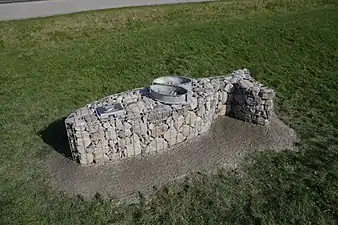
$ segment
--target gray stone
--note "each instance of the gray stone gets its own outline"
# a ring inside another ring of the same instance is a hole
[[[225,86],[225,89],[224,90],[228,93],[230,94],[234,92],[234,89],[233,84],[229,83]]]
[[[169,127],[170,128],[174,127],[175,122],[174,121],[172,117],[169,117],[165,122]]]
[[[247,80],[240,80],[238,83],[242,89],[246,89],[247,90],[253,87],[254,85],[251,81]]]
[[[167,132],[167,131],[169,127],[167,124],[161,123],[156,125],[151,129],[151,132],[152,136],[156,137],[160,136],[166,132]]]
[[[198,105],[197,115],[201,117],[204,117],[206,112],[206,109],[204,104],[202,105]]]
[[[123,124],[120,119],[116,118],[115,122],[116,124],[116,129],[119,130],[123,130],[124,128]]]
[[[107,139],[116,140],[117,138],[117,134],[115,130],[116,129],[110,129],[106,131],[106,137]]]
[[[130,145],[130,140],[127,136],[126,138],[119,138],[118,141],[118,148],[125,148],[129,143]]]
[[[126,106],[126,111],[129,112],[130,112],[136,115],[142,112],[146,107],[145,103],[142,101],[139,101],[131,103],[130,104]]]
[[[226,115],[227,113],[227,105],[222,105],[220,109],[219,115]]]
[[[161,138],[154,138],[156,139],[152,140],[152,142],[151,142],[149,147],[153,150],[155,149],[157,151],[162,150],[168,147],[168,144],[165,139]]]
[[[142,135],[146,134],[147,130],[147,124],[142,121],[142,120],[139,119],[135,121],[132,129],[132,132],[137,134]]]
[[[204,126],[203,125],[203,121],[201,117],[196,117],[196,119],[195,126],[197,130],[200,130],[200,127]]]
[[[224,104],[227,102],[228,97],[228,93],[224,91],[223,91],[221,92],[220,93],[220,101],[223,105]]]
[[[153,122],[158,121],[162,121],[166,119],[170,116],[172,112],[172,108],[170,106],[166,105],[159,105],[155,107],[154,108],[149,114],[148,117],[148,121],[152,121]]]
[[[111,149],[115,149],[115,144],[118,142],[111,140],[108,141],[108,145]]]
[[[88,126],[88,130],[90,133],[99,132],[97,131],[101,128],[100,127],[98,124],[91,124],[89,125]]]
[[[90,135],[90,139],[93,141],[97,141],[101,139],[101,136],[99,132],[94,132],[96,133],[91,133]]]
[[[126,108],[125,108],[128,113],[130,112],[133,113],[140,113],[141,111],[136,103],[132,103],[128,105],[127,104]]]
[[[125,153],[127,157],[130,157],[135,156],[135,152],[134,145],[130,144],[129,144],[127,145],[126,146]]]
[[[186,136],[185,138],[182,134],[178,133],[177,136],[176,140],[177,142],[175,143],[181,143],[186,140]]]
[[[111,126],[109,122],[108,121],[104,123],[103,122],[103,127],[106,128],[110,128],[110,126]]]
[[[140,137],[136,134],[134,134],[131,139],[132,139],[133,144],[134,148],[134,154],[137,155],[141,154],[142,147],[141,144]]]
[[[172,127],[172,128],[169,129],[164,135],[165,140],[171,145],[177,144],[176,143],[177,131],[176,129]]]
[[[79,160],[81,164],[89,164],[93,163],[94,157],[95,156],[91,153],[87,153],[79,155]]]
[[[183,125],[185,120],[184,116],[180,116],[175,120],[173,121],[175,121],[175,125],[174,125],[176,129],[178,129]]]
[[[188,137],[191,131],[191,127],[188,125],[184,125],[180,128],[180,132],[183,136]]]
[[[77,152],[81,154],[85,153],[87,149],[84,149],[86,148],[82,145],[78,145],[77,148]]]
[[[77,139],[77,146],[83,146],[84,148],[88,147],[91,143],[91,140],[88,138],[84,139]]]
[[[190,96],[188,98],[188,103],[190,106],[190,110],[192,110],[196,109],[198,104],[197,99],[196,97]]]

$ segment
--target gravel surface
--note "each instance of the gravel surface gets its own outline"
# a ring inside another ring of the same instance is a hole
[[[269,125],[265,126],[254,125],[227,117],[221,117],[215,121],[209,133],[177,146],[161,154],[131,158],[114,163],[98,166],[80,166],[55,152],[51,154],[47,164],[48,170],[50,173],[50,184],[54,189],[62,191],[69,195],[80,195],[88,199],[93,198],[97,192],[104,197],[111,197],[123,200],[131,199],[138,196],[139,191],[146,195],[150,193],[154,186],[159,187],[175,179],[181,178],[192,172],[201,171],[212,171],[220,167],[229,168],[234,168],[244,156],[250,153],[258,151],[292,149],[297,138],[295,132],[274,116]]]

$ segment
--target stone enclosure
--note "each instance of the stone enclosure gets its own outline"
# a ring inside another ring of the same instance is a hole
[[[161,80],[156,79],[150,87],[137,89],[112,95],[91,103],[69,115],[65,122],[70,146],[73,158],[82,165],[100,164],[125,158],[155,153],[167,150],[172,146],[196,137],[208,131],[214,119],[225,115],[263,126],[268,124],[273,111],[273,99],[275,95],[274,91],[255,81],[247,69],[234,71],[230,76],[223,76],[193,79],[179,77],[179,81],[167,79]],[[157,91],[163,87],[165,92]]]

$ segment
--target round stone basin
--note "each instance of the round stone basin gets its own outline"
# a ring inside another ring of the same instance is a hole
[[[166,85],[177,86],[182,87],[189,91],[191,91],[192,87],[192,81],[190,78],[179,76],[162,76],[164,77],[160,77],[153,80],[153,84],[161,84]]]
[[[187,99],[187,89],[183,88],[184,87],[165,85],[158,84],[154,84],[150,86],[150,94],[152,98],[156,100],[164,103],[175,104],[182,104],[186,103]]]

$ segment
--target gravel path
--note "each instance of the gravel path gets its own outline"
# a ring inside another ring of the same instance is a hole
[[[139,191],[146,195],[151,193],[153,186],[159,187],[173,180],[183,177],[191,172],[202,171],[212,171],[220,167],[231,168],[235,167],[245,155],[256,151],[273,150],[292,149],[296,136],[295,132],[275,117],[271,119],[271,123],[265,127],[251,124],[227,117],[221,117],[214,122],[213,126],[208,134],[199,137],[160,154],[141,157],[130,158],[119,162],[98,166],[94,166],[82,167],[55,152],[52,153],[50,159],[47,163],[48,170],[50,173],[50,184],[54,189],[63,191],[70,195],[81,195],[85,198],[92,198],[97,192],[103,196],[114,197],[120,199],[131,199],[137,196]]]
[[[50,0],[48,1],[42,1],[26,2],[14,3],[0,4],[0,21],[7,20],[13,20],[33,18],[74,13],[79,12],[85,11],[124,7],[135,6],[157,5],[164,4],[186,3],[193,2],[199,2],[212,1],[210,0]]]

